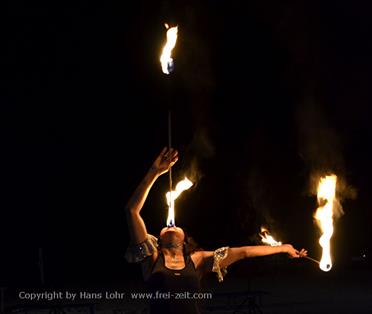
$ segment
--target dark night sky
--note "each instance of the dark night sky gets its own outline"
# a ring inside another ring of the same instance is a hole
[[[1,276],[6,285],[36,285],[38,280],[37,261],[38,247],[43,247],[47,282],[58,284],[108,282],[121,282],[134,268],[126,264],[123,257],[128,238],[123,206],[162,147],[167,145],[167,111],[171,107],[173,144],[180,152],[180,160],[174,168],[174,181],[188,173],[198,180],[196,186],[184,194],[178,205],[177,224],[186,227],[204,248],[213,249],[219,246],[252,244],[261,224],[268,224],[279,238],[298,247],[306,246],[313,257],[319,256],[318,235],[312,216],[317,204],[310,192],[310,178],[315,172],[336,171],[345,186],[342,203],[345,215],[335,222],[334,255],[345,264],[355,255],[371,253],[371,207],[369,179],[372,175],[370,87],[372,79],[371,7],[359,1],[339,1],[326,4],[322,1],[217,1],[208,1],[148,2],[107,1],[100,3],[93,1],[50,2],[8,1],[7,18],[3,23],[6,44],[1,60],[1,169],[2,255]],[[154,186],[143,212],[149,231],[156,234],[164,223],[167,179],[165,175]],[[163,23],[168,21],[179,24],[179,39],[174,53],[175,71],[169,78],[162,74],[158,60],[165,33]]]

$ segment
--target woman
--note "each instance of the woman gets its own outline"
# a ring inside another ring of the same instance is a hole
[[[285,244],[278,246],[247,246],[232,248],[226,247],[220,248],[215,251],[195,251],[191,253],[187,251],[187,239],[183,230],[178,227],[165,227],[160,231],[159,239],[147,233],[146,226],[140,214],[142,208],[150,190],[157,178],[168,171],[178,161],[178,152],[174,149],[164,148],[154,162],[144,178],[130,199],[126,207],[127,218],[131,241],[126,253],[127,262],[140,262],[144,279],[152,295],[150,303],[151,313],[199,313],[194,294],[200,291],[200,279],[206,272],[216,272],[219,281],[222,282],[228,266],[241,259],[282,253],[286,253],[293,258],[298,258],[307,255],[307,251],[303,249],[299,251],[293,248],[292,244]]]

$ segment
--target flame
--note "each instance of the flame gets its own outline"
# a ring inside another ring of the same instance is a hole
[[[177,199],[182,192],[190,188],[193,184],[186,176],[185,179],[179,182],[176,186],[175,190],[172,191],[172,193],[168,192],[166,194],[167,203],[169,208],[168,209],[167,226],[175,226],[175,220],[174,203],[175,199]]]
[[[173,60],[171,56],[172,51],[175,46],[177,39],[178,30],[178,26],[173,27],[169,28],[168,24],[164,24],[167,29],[167,40],[165,45],[164,45],[160,59],[162,70],[164,74],[170,74],[170,73],[173,69]]]
[[[282,243],[277,241],[271,236],[266,228],[262,227],[261,226],[261,231],[259,235],[261,236],[262,242],[271,246],[278,246],[282,245]]]
[[[328,271],[332,268],[332,264],[330,252],[330,240],[332,236],[333,232],[333,211],[334,203],[336,200],[336,191],[337,175],[331,175],[329,176],[325,176],[320,179],[317,191],[317,197],[319,206],[314,216],[322,232],[322,234],[319,240],[319,243],[323,249],[322,255],[319,266],[321,270]]]

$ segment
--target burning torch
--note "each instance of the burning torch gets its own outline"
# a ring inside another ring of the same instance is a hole
[[[174,62],[172,56],[172,51],[175,46],[177,40],[178,32],[178,26],[172,27],[165,23],[164,25],[167,30],[166,37],[167,39],[162,51],[160,58],[161,67],[164,74],[169,75],[174,69]],[[168,212],[167,225],[168,227],[175,226],[174,207],[174,201],[176,197],[173,195],[172,170],[170,167],[169,172],[169,191],[166,196],[168,204]],[[169,150],[171,147],[171,111],[169,108],[168,115],[168,142]]]
[[[317,191],[317,197],[319,206],[316,212],[314,217],[317,221],[318,225],[322,232],[319,242],[323,250],[321,260],[319,264],[320,269],[324,271],[329,271],[332,267],[332,263],[330,249],[330,240],[333,234],[333,215],[334,203],[337,201],[336,196],[336,190],[337,176],[333,174],[331,175],[320,178]]]

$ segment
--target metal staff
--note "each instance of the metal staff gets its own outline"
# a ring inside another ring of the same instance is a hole
[[[305,258],[314,262],[318,264],[319,264],[321,263],[317,260],[308,256],[302,256]]]
[[[171,148],[171,110],[169,110],[168,113],[168,141],[169,151]],[[172,205],[172,168],[169,168],[169,192],[170,190],[169,199],[169,203],[171,207]],[[175,226],[175,221],[173,220],[174,221],[170,221],[169,226]],[[171,162],[170,158],[171,158],[169,153],[169,161]],[[174,208],[173,209],[174,211]]]

